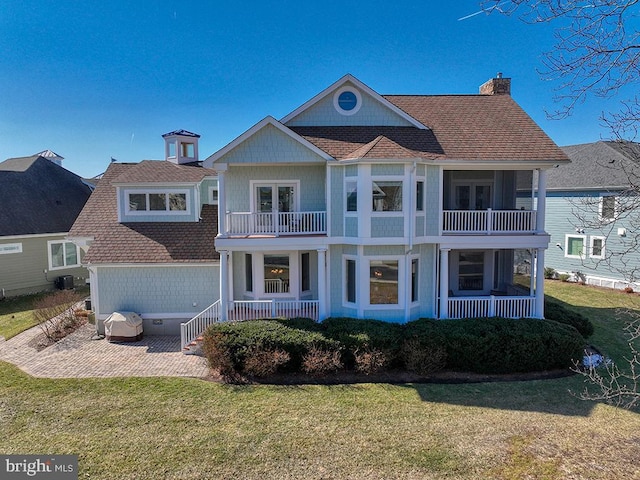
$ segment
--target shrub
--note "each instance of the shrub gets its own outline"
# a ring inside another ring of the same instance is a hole
[[[558,277],[562,282],[568,282],[569,278],[570,278],[570,274],[562,273],[564,274],[559,274]]]
[[[300,371],[304,355],[314,346],[328,350],[339,350],[339,343],[326,337],[319,331],[311,331],[290,326],[300,326],[301,320],[295,319],[290,322],[283,320],[259,320],[216,324],[211,326],[207,329],[203,338],[203,351],[208,360],[211,367],[218,369],[223,376],[233,376],[245,373],[245,367],[247,356],[256,349],[267,351],[273,351],[282,350],[290,356],[288,362],[278,364],[279,369],[283,371]]]
[[[632,287],[631,286],[627,286],[624,288],[624,292],[629,294],[634,293],[634,291]]]
[[[407,324],[407,337],[423,340],[425,335],[443,342],[447,355],[446,367],[453,370],[483,373],[507,373],[539,371],[570,367],[575,359],[579,358],[584,345],[584,340],[574,327],[551,321],[532,319],[475,318],[456,320],[418,320]]]
[[[385,367],[398,363],[398,355],[403,336],[403,325],[376,320],[369,320],[349,318],[328,318],[320,324],[327,336],[341,343],[343,347],[343,362],[348,369],[357,368],[357,352],[364,356],[366,352],[378,351],[387,359]],[[380,353],[375,355],[380,357]]]
[[[594,330],[593,324],[585,317],[579,313],[569,309],[558,303],[545,299],[545,303],[544,307],[545,311],[545,317],[547,320],[551,320],[573,326],[584,338],[588,338],[593,334]]]
[[[550,267],[545,267],[544,270],[544,278],[547,279],[554,279],[556,275],[556,271],[554,268]]]
[[[48,343],[52,343],[58,341],[83,323],[85,321],[78,319],[72,309],[73,305],[81,300],[81,295],[72,290],[60,290],[38,299],[34,304],[33,317],[44,334]]]
[[[438,345],[434,342],[432,337],[415,336],[405,340],[402,345],[401,354],[405,367],[409,371],[423,375],[427,375],[443,369],[447,363],[447,355],[446,348],[441,344]]]
[[[355,368],[357,372],[367,375],[378,373],[385,370],[389,365],[391,360],[387,352],[379,349],[370,349],[360,350],[356,349],[353,353],[355,362]]]
[[[339,350],[329,350],[316,346],[312,346],[309,350],[303,357],[302,366],[302,370],[306,373],[314,375],[319,375],[336,372],[338,370],[342,368],[342,364]]]
[[[258,346],[253,346],[247,353],[245,357],[244,368],[243,370],[245,374],[257,377],[264,377],[275,374],[278,370],[290,360],[290,355],[285,351],[281,349],[265,349]]]

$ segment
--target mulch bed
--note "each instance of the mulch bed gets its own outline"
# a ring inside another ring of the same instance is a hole
[[[87,324],[88,320],[86,316],[75,316],[74,322],[66,321],[60,321],[55,327],[51,327],[48,335],[43,332],[32,339],[27,345],[35,349],[39,352],[52,345],[53,345],[72,333],[84,325]]]
[[[426,376],[404,371],[390,371],[376,374],[366,375],[353,372],[339,372],[321,376],[298,373],[284,374],[276,374],[265,378],[241,377],[230,379],[224,378],[217,372],[212,370],[207,380],[221,383],[263,385],[336,385],[343,384],[376,383],[402,384],[409,383],[460,384],[496,382],[506,382],[539,380],[561,378],[574,375],[573,371],[567,369],[525,373],[503,374],[480,374],[469,372],[442,371]]]

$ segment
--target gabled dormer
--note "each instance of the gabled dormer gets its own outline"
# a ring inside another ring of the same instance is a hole
[[[198,141],[200,135],[181,129],[167,133],[162,135],[165,141],[165,160],[177,164],[185,164],[194,163],[199,161],[198,150]]]

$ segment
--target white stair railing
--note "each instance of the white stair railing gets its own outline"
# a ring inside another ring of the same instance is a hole
[[[205,331],[208,326],[212,324],[220,321],[220,308],[221,302],[219,300],[214,303],[188,321],[180,324],[181,336],[181,348],[184,349],[186,347]]]

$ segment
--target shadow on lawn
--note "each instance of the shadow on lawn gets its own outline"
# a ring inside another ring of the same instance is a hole
[[[568,416],[589,416],[597,403],[581,400],[570,393],[582,391],[583,386],[581,377],[574,376],[560,379],[504,382],[493,382],[478,384],[406,384],[401,386],[407,388],[414,389],[421,399],[426,402],[450,404],[471,407],[475,407],[528,412],[537,412]]]

